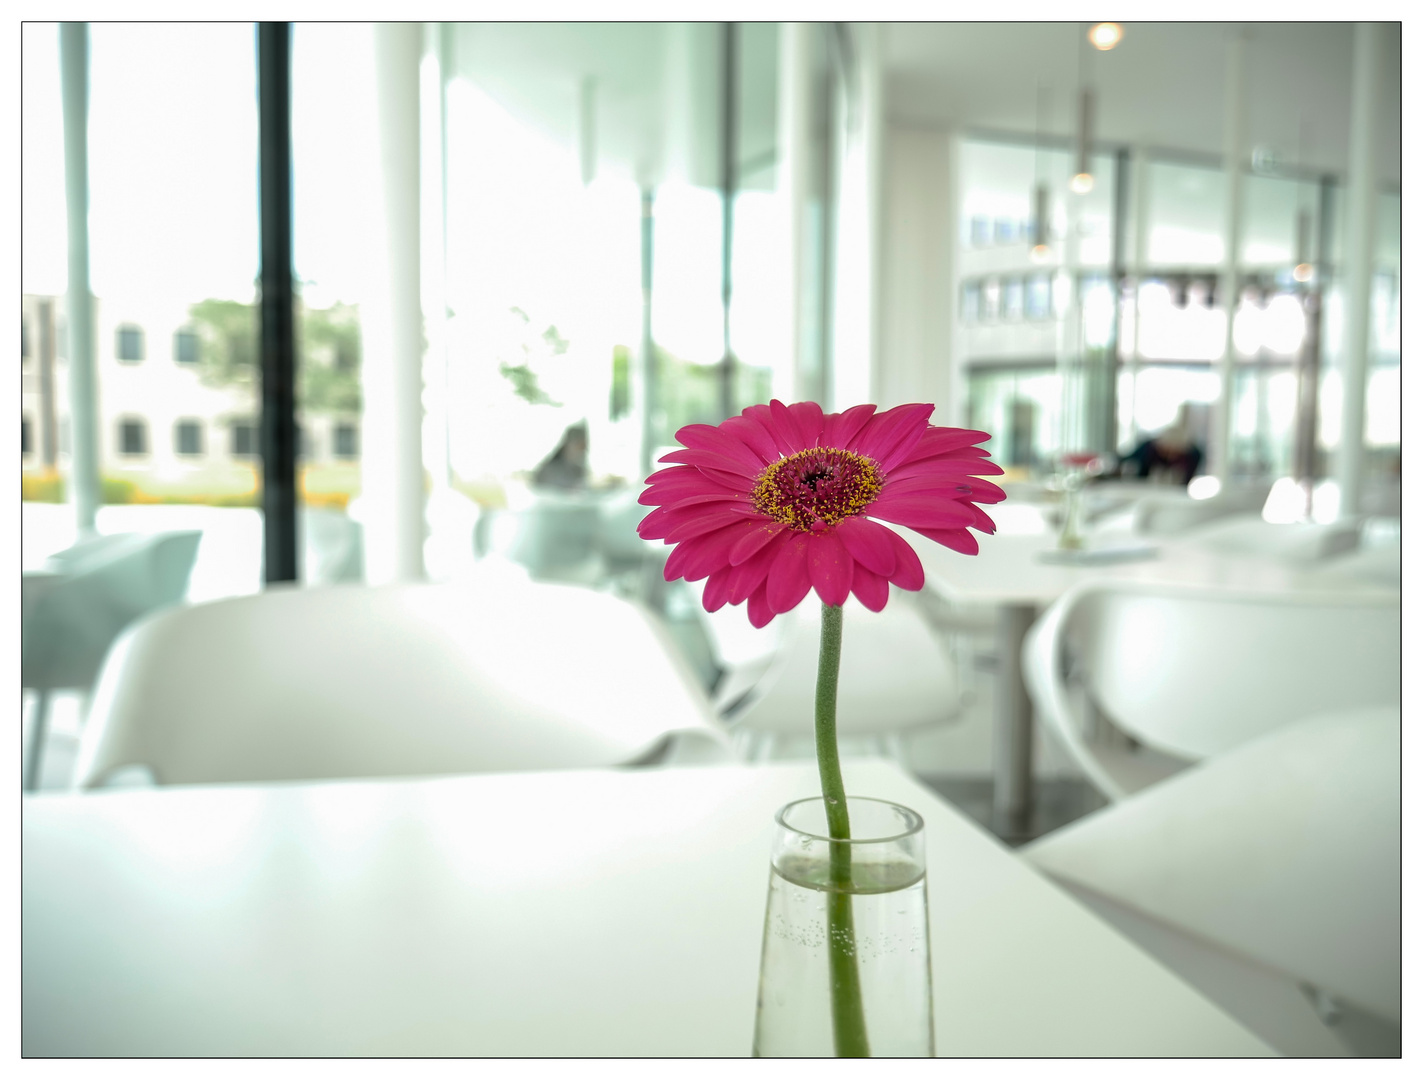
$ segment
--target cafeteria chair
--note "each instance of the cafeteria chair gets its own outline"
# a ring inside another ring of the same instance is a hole
[[[1399,590],[1401,586],[1401,540],[1365,546],[1361,545],[1358,550],[1329,559],[1307,575],[1310,582],[1343,584],[1348,583]]]
[[[1276,523],[1265,521],[1257,514],[1237,514],[1217,520],[1193,530],[1182,538],[1184,542],[1218,551],[1233,554],[1264,557],[1299,565],[1317,563],[1357,549],[1360,541],[1361,522],[1353,519],[1324,523],[1304,522]]]
[[[949,722],[959,717],[965,698],[946,646],[918,608],[899,590],[893,589],[883,612],[871,612],[852,596],[845,602],[837,702],[836,732],[844,740],[869,740],[881,755],[907,766],[903,736],[907,732]],[[778,629],[778,642],[770,656],[748,661],[745,672],[733,667],[723,679],[716,701],[739,749],[748,760],[769,760],[778,742],[790,737],[813,738],[815,689],[819,657],[821,604],[813,593],[790,613],[778,616],[769,626]]]
[[[36,691],[34,717],[22,781],[24,790],[33,791],[38,787],[48,733],[48,716],[53,692],[64,690],[90,691],[111,644],[128,625],[148,613],[180,602],[186,593],[202,532],[186,530],[160,533],[124,533],[92,537],[49,557],[40,573],[26,575],[21,630],[21,686]]]
[[[1136,502],[1131,526],[1136,533],[1147,536],[1175,536],[1201,527],[1219,519],[1240,514],[1252,515],[1257,518],[1263,510],[1270,493],[1270,487],[1254,484],[1241,484],[1226,489],[1206,498],[1194,498],[1179,490],[1153,495],[1145,495]]]
[[[713,761],[729,758],[729,744],[698,685],[654,616],[632,603],[593,590],[490,573],[444,584],[267,588],[266,592],[169,611],[137,624],[116,643],[97,685],[76,768],[76,787],[94,789],[130,766],[146,769],[158,785],[427,775]]]
[[[1397,1055],[1401,1002],[1401,711],[1395,706],[1338,711],[1290,721],[1159,784],[1078,820],[1019,849],[1021,855],[1288,1055]]]
[[[1400,595],[1365,588],[1257,593],[1106,580],[1079,584],[1052,604],[1029,632],[1023,651],[1024,679],[1039,718],[1089,780],[1110,801],[1117,801],[1182,769],[1310,713],[1354,707],[1396,705],[1400,700],[1401,660]]]

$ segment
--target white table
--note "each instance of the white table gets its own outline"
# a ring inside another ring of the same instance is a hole
[[[783,803],[818,791],[814,765],[512,774],[397,781],[181,788],[28,798],[23,815],[22,1047],[26,1055],[205,1055],[742,1056],[751,1046],[773,813]],[[885,762],[847,762],[850,790],[911,804],[927,819],[937,1044],[949,1056],[1254,1056],[1273,1052],[1257,1038],[904,773]]]
[[[1106,578],[1214,588],[1236,588],[1266,591],[1367,587],[1354,580],[1325,580],[1305,568],[1270,559],[1212,550],[1186,541],[1135,537],[1125,534],[1090,536],[1089,545],[1118,546],[1149,541],[1160,549],[1154,558],[1093,565],[1065,565],[1042,562],[1039,555],[1056,549],[1056,532],[1007,532],[979,538],[980,552],[974,556],[961,555],[906,528],[898,530],[921,558],[928,587],[951,600],[994,605],[998,610],[994,769],[994,825],[1002,836],[1027,835],[1032,809],[1032,705],[1020,671],[1023,640],[1041,610],[1079,582]],[[1010,520],[1024,509],[1021,504],[1006,504]]]

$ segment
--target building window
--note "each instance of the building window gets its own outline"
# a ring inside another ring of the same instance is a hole
[[[133,325],[127,324],[119,327],[116,332],[116,356],[120,361],[135,362],[144,360],[144,338],[142,329]]]
[[[197,364],[199,357],[199,339],[197,334],[189,329],[180,329],[174,333],[174,359],[177,364]]]
[[[33,442],[31,424],[31,420],[27,417],[22,417],[22,455],[27,456],[33,453]]]
[[[358,454],[358,430],[355,424],[347,423],[341,423],[334,426],[333,433],[333,453],[337,458],[348,459],[355,459]]]
[[[203,454],[203,430],[201,422],[194,420],[180,420],[175,426],[175,450],[178,455],[196,456]]]
[[[976,323],[980,317],[980,308],[981,290],[978,281],[968,281],[963,283],[961,295],[960,312],[961,321],[965,323]]]
[[[140,419],[126,419],[119,422],[119,451],[120,455],[133,456],[143,455],[148,452],[146,423]]]
[[[257,452],[257,438],[256,425],[249,421],[236,421],[231,426],[231,454],[238,457],[255,456]]]
[[[1025,305],[1025,312],[1028,318],[1036,320],[1046,319],[1052,314],[1052,297],[1050,277],[1044,273],[1028,278]]]

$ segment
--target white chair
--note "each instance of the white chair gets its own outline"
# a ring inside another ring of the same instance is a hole
[[[1190,497],[1181,490],[1144,496],[1136,503],[1133,520],[1134,532],[1150,536],[1170,536],[1196,529],[1218,519],[1235,515],[1248,514],[1258,518],[1269,496],[1269,486],[1237,485],[1226,489],[1211,497],[1200,499]]]
[[[57,690],[90,691],[113,641],[127,626],[146,614],[181,601],[186,592],[202,534],[198,531],[111,534],[83,541],[48,558],[43,574],[31,576],[23,592],[30,595],[22,610],[22,686],[37,691],[30,745],[22,781],[26,791],[37,788],[46,743],[50,695]]]
[[[1334,999],[1334,1011],[1358,1009],[1397,1026],[1401,1016],[1401,712],[1395,707],[1327,714],[1283,725],[1174,778],[1070,824],[1019,850],[1028,861],[1064,885],[1286,1053],[1330,1054],[1325,1029],[1308,1009],[1308,1000]]]
[[[962,697],[955,669],[932,626],[905,595],[894,589],[883,612],[871,612],[852,597],[845,603],[837,703],[837,734],[843,739],[871,739],[883,755],[905,763],[902,733],[954,720],[961,709]],[[821,604],[813,593],[792,612],[776,617],[770,628],[779,628],[779,644],[771,657],[748,664],[753,679],[734,669],[718,692],[717,702],[744,754],[750,758],[769,758],[777,741],[791,737],[813,738],[815,686],[819,659]]]
[[[1382,591],[1340,590],[1265,594],[1171,587],[1119,581],[1080,584],[1055,602],[1036,623],[1024,644],[1024,677],[1040,718],[1090,780],[1109,800],[1118,800],[1195,762],[1218,754],[1294,719],[1334,709],[1396,704],[1400,701],[1401,635],[1399,595]]]
[[[145,767],[159,784],[297,780],[592,767],[729,757],[729,744],[699,689],[654,618],[634,604],[587,589],[486,575],[466,581],[436,585],[288,587],[169,612],[138,624],[117,643],[100,676],[79,756],[76,785],[91,789],[127,765]]]
[[[1389,588],[1396,590],[1401,588],[1402,553],[1400,540],[1362,547],[1358,550],[1330,559],[1311,571],[1307,579],[1313,582],[1334,584],[1354,582],[1362,586]]]
[[[1237,514],[1213,521],[1189,532],[1182,540],[1191,544],[1229,553],[1264,557],[1296,564],[1310,564],[1333,558],[1357,549],[1360,537],[1360,521],[1344,520],[1328,523],[1274,523],[1265,521],[1257,514]]]

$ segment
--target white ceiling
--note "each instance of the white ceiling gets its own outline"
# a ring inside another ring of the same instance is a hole
[[[1353,23],[1125,23],[1122,42],[1112,52],[1099,52],[1085,43],[1086,23],[883,23],[887,107],[891,122],[906,125],[996,130],[1032,136],[1037,127],[1038,85],[1047,88],[1051,107],[1043,125],[1045,133],[1069,135],[1074,94],[1081,77],[1097,87],[1097,139],[1220,155],[1223,139],[1227,34],[1246,34],[1247,146],[1270,145],[1282,163],[1343,174],[1347,166]],[[716,151],[720,27],[716,24],[630,23],[455,23],[455,72],[483,86],[520,118],[570,146],[577,143],[578,88],[584,76],[596,79],[598,157],[607,166],[656,176],[679,157],[707,158]],[[743,157],[761,156],[774,137],[775,24],[745,25],[743,67],[749,82],[742,100]],[[1393,23],[1385,34],[1378,168],[1385,181],[1398,183],[1401,161],[1401,33]],[[690,171],[706,173],[705,162]]]
[[[1050,109],[1043,130],[1065,137],[1070,133],[1074,94],[1080,78],[1097,87],[1097,139],[1220,155],[1224,136],[1224,85],[1228,34],[1245,33],[1247,145],[1268,144],[1283,162],[1338,173],[1346,171],[1354,30],[1352,23],[1127,23],[1122,43],[1107,53],[1085,44],[1086,23],[887,23],[885,50],[888,110],[893,123],[992,129],[1031,135],[1035,132],[1039,83],[1049,91]],[[1401,34],[1396,23],[1386,30],[1381,87],[1379,166],[1383,179],[1398,182],[1401,156]]]

